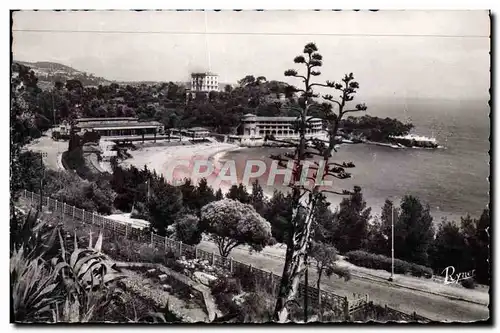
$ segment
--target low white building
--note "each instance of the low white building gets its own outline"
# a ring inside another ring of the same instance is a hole
[[[242,121],[242,134],[243,138],[261,138],[267,135],[272,135],[277,138],[297,138],[299,135],[296,125],[298,121],[296,117],[260,117],[249,113],[243,116]],[[306,132],[306,136],[324,136],[325,134],[323,127],[323,120],[319,118],[308,117],[308,122],[310,125]]]

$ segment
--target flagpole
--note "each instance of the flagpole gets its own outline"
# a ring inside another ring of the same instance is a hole
[[[394,275],[394,201],[391,206],[391,277],[390,275],[389,281],[393,281]]]

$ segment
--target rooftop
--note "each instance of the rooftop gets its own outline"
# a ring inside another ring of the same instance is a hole
[[[89,122],[77,123],[75,127],[82,128],[103,128],[101,129],[108,128],[136,128],[155,127],[162,126],[161,122],[153,121],[140,121],[136,120],[130,121],[121,121],[109,121],[101,122],[97,121],[93,122]]]
[[[190,131],[200,132],[198,131],[208,131],[208,129],[201,127],[193,127],[188,129]]]
[[[191,77],[200,76],[218,76],[218,74],[210,72],[194,72],[196,73],[191,73]]]
[[[244,120],[249,119],[257,121],[279,121],[290,122],[297,121],[299,117],[286,117],[282,116],[274,117],[270,117],[256,116],[250,113],[243,115]],[[321,121],[323,119],[319,118],[311,117],[307,117],[308,121],[309,120]]]
[[[79,118],[75,120],[77,123],[81,122],[100,121],[124,121],[129,120],[127,121],[134,120],[138,120],[138,118],[132,117],[111,117],[109,118]]]

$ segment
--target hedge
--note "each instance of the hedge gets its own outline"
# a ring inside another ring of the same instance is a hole
[[[354,251],[351,251],[345,254],[346,260],[355,265],[375,269],[382,269],[391,272],[392,261],[390,257],[358,250]],[[399,259],[394,259],[394,272],[398,274],[410,274],[414,276],[421,277],[431,278],[433,274],[432,268],[404,261]]]

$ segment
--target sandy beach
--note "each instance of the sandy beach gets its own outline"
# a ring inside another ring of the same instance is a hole
[[[150,170],[156,170],[157,173],[162,175],[170,182],[182,180],[187,177],[191,178],[194,183],[199,180],[193,173],[193,166],[195,161],[208,161],[213,166],[214,170],[211,176],[206,177],[209,184],[216,189],[220,188],[225,193],[231,184],[224,182],[217,184],[213,182],[220,168],[219,160],[226,152],[243,149],[237,145],[226,143],[201,143],[196,144],[169,146],[157,146],[140,148],[136,150],[128,150],[132,157],[121,162],[120,164],[125,167],[132,166],[142,169],[146,166]],[[188,168],[179,164],[189,164]],[[178,165],[173,170],[172,169],[174,165]],[[201,171],[205,171],[202,166]]]

